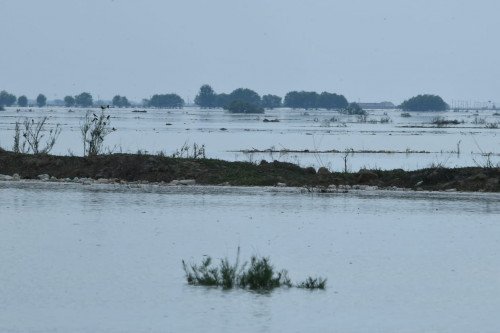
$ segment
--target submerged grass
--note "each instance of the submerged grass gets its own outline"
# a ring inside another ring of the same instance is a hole
[[[291,287],[292,285],[285,269],[277,273],[274,272],[274,268],[270,263],[269,258],[259,258],[255,256],[252,256],[250,266],[247,271],[242,273],[238,278],[240,287],[245,288],[247,287],[253,290],[268,290],[283,286]]]
[[[322,289],[322,290],[326,288],[326,284],[327,280],[325,277],[325,279],[321,278],[322,277],[316,278],[309,277],[304,281],[302,282],[297,285],[298,288],[313,289]]]
[[[236,261],[232,266],[227,258],[221,259],[219,267],[213,266],[211,257],[204,258],[200,265],[191,264],[187,265],[183,259],[182,264],[188,284],[202,286],[219,286],[225,289],[230,289],[234,287],[246,288],[257,291],[264,290],[270,290],[281,287],[294,287],[289,277],[286,270],[276,271],[271,263],[269,258],[253,256],[251,258],[249,268],[245,262],[238,270],[240,249],[238,248]],[[327,279],[310,277],[306,280],[296,285],[297,288],[316,289],[325,289]]]

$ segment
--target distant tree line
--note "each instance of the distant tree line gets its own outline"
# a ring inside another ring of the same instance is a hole
[[[329,109],[341,109],[348,106],[347,100],[344,96],[333,93],[324,92],[320,94],[315,92],[295,91],[287,93],[284,99],[284,103],[282,103],[282,98],[278,96],[269,94],[261,97],[253,90],[245,88],[239,88],[233,91],[229,94],[221,93],[217,95],[210,85],[204,84],[200,89],[198,94],[195,99],[195,104],[203,108],[222,108],[227,107],[234,101],[241,101],[265,108],[273,109],[283,106],[293,108],[315,109],[320,108]]]
[[[265,108],[269,109],[278,108],[283,106],[293,108],[315,109],[319,108],[330,109],[339,109],[347,107],[348,103],[344,96],[333,93],[324,92],[320,94],[315,92],[295,91],[287,93],[283,103],[281,97],[276,95],[268,94],[261,96],[253,90],[246,88],[239,88],[234,90],[230,93],[216,93],[210,85],[206,84],[201,86],[200,90],[194,100],[195,104],[203,108],[225,108],[229,110],[229,106],[233,103],[233,110],[243,107],[241,103],[234,104],[234,101],[244,102],[259,107],[251,109],[260,112],[260,108]],[[185,104],[184,100],[177,94],[172,93],[168,94],[155,94],[151,98],[142,100],[144,106],[159,108],[182,108]],[[92,95],[86,91],[80,94],[73,96],[65,96],[63,102],[66,107],[92,107],[94,103]],[[11,106],[16,103],[16,96],[3,91],[0,94],[0,105]],[[115,95],[110,103],[115,107],[130,107],[131,105],[126,96]],[[46,105],[47,99],[42,93],[36,99],[37,106],[42,106]],[[25,95],[17,99],[17,104],[22,107],[28,105],[28,100]],[[250,110],[247,104],[245,110]]]
[[[200,88],[194,100],[195,104],[202,108],[223,108],[230,111],[239,110],[243,112],[260,113],[264,108],[271,109],[284,106],[289,108],[341,110],[350,114],[360,114],[359,106],[354,103],[349,104],[346,98],[340,94],[325,92],[319,93],[312,91],[292,91],[287,93],[283,99],[276,95],[268,94],[261,96],[253,90],[246,88],[238,88],[229,93],[216,93],[210,85],[204,84]],[[425,94],[415,96],[403,102],[399,107],[406,111],[446,111],[449,107],[440,96]],[[185,104],[184,100],[178,95],[174,93],[156,94],[142,101],[144,106],[158,108],[182,108]],[[58,101],[68,107],[93,107],[94,103],[92,95],[87,92],[73,96],[65,96],[63,101]],[[18,97],[2,89],[0,93],[0,109],[5,106],[10,107],[16,104],[21,107],[26,107],[29,103],[28,98],[24,95]],[[126,96],[115,95],[109,103],[119,108],[132,106]],[[34,102],[37,106],[42,107],[48,103],[45,95],[39,93]]]
[[[0,105],[1,107],[5,106],[9,107],[17,103],[17,105],[21,107],[25,107],[28,106],[28,101],[27,97],[23,95],[18,98],[14,95],[7,92],[7,91],[4,90],[0,92]],[[45,95],[41,94],[39,94],[36,99],[36,104],[40,107],[42,107],[46,105],[46,103],[47,99]]]

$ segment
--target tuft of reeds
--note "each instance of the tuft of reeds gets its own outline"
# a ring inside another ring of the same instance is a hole
[[[238,277],[240,287],[252,289],[253,290],[259,290],[263,289],[268,290],[283,286],[291,287],[292,285],[285,269],[275,274],[274,268],[270,263],[269,258],[259,258],[255,256],[252,256],[250,266],[247,271],[242,274]]]
[[[221,286],[224,288],[232,288],[237,282],[237,271],[239,263],[239,259],[240,249],[238,248],[236,261],[234,265],[230,264],[227,258],[221,260],[220,267],[215,267],[211,266],[212,262],[211,256],[203,259],[201,265],[192,264],[188,266],[183,259],[182,263],[188,284],[192,285],[213,286]]]
[[[221,287],[225,289],[230,289],[234,287],[246,288],[257,291],[264,290],[270,290],[281,287],[294,287],[291,281],[286,270],[276,271],[271,263],[269,258],[263,257],[252,256],[249,265],[245,263],[238,270],[240,249],[238,247],[237,257],[234,264],[230,264],[228,259],[221,259],[219,267],[213,266],[211,257],[206,257],[199,266],[194,264],[188,265],[183,259],[182,264],[188,284],[200,286],[212,286]],[[314,289],[326,289],[326,279],[310,277],[306,280],[295,286],[299,288]]]
[[[207,257],[202,261],[201,265],[190,265],[189,269],[186,264],[183,260],[182,262],[185,273],[186,271],[186,276],[188,284],[195,285],[212,286],[216,286],[220,285],[220,279],[218,269],[210,267],[211,263],[211,258]]]
[[[319,289],[324,290],[326,287],[327,278],[324,279],[320,277],[316,278],[309,277],[304,281],[302,282],[297,285],[297,288],[311,289],[311,290],[315,289]]]

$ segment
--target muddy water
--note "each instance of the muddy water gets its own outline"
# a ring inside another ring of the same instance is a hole
[[[499,332],[497,314],[500,303],[500,223],[499,194],[447,194],[388,192],[352,192],[345,194],[314,195],[301,193],[296,189],[201,187],[163,187],[147,186],[136,188],[121,186],[1,182],[0,187],[0,332],[360,332]],[[328,277],[327,290],[311,292],[293,288],[264,293],[187,286],[180,261],[199,262],[205,254],[216,258],[234,258],[238,245],[242,249],[241,258],[255,254],[269,256],[276,268],[286,268],[295,283],[310,275]]]

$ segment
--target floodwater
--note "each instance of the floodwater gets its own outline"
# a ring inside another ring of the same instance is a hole
[[[300,189],[227,187],[172,187],[149,185],[86,185],[23,181],[0,183],[0,332],[15,333],[60,332],[88,333],[185,332],[341,332],[345,333],[500,332],[497,314],[500,304],[500,194],[477,193],[442,193],[381,191],[322,194],[303,193]],[[386,169],[402,168],[408,170],[438,165],[449,167],[499,164],[500,131],[493,126],[500,120],[491,110],[472,112],[413,113],[411,118],[403,118],[398,110],[370,111],[367,121],[333,112],[279,109],[260,115],[233,115],[220,110],[185,109],[177,110],[110,109],[111,124],[118,129],[105,139],[107,151],[133,153],[140,152],[173,154],[184,146],[205,145],[207,157],[252,162],[277,160],[338,170],[358,171],[362,167]],[[180,262],[200,263],[204,256],[234,260],[239,246],[242,261],[253,255],[269,256],[276,269],[286,269],[296,284],[312,275],[328,278],[325,292],[283,288],[266,293],[188,286]],[[62,133],[52,153],[82,155],[80,126],[85,110],[61,108],[8,109],[0,113],[0,147],[12,148],[15,121],[47,115],[49,128],[61,124]],[[431,123],[435,116],[460,122],[455,126],[437,127]]]
[[[302,193],[297,189],[222,187],[177,187],[109,185],[90,185],[32,182],[0,182],[0,332],[95,332],[99,333],[154,332],[437,332],[499,332],[498,310],[500,306],[500,194],[401,192],[351,192],[344,194],[318,194]],[[234,258],[240,246],[242,260],[254,254],[269,256],[276,269],[287,269],[293,281],[298,282],[310,275],[328,277],[327,290],[321,291],[282,288],[268,293],[189,286],[184,279],[181,259],[198,264],[206,254],[215,258]]]
[[[259,162],[264,159],[268,161],[276,160],[295,163],[304,167],[311,166],[318,168],[324,166],[334,171],[344,171],[346,161],[348,170],[355,172],[362,168],[413,170],[437,165],[447,167],[498,165],[500,161],[500,136],[498,112],[491,110],[411,113],[411,118],[402,117],[399,110],[370,110],[364,122],[359,117],[343,115],[335,111],[278,109],[266,111],[265,115],[251,115],[231,114],[222,110],[206,110],[188,107],[180,110],[134,109],[110,109],[111,123],[117,130],[105,138],[106,151],[132,153],[143,152],[173,154],[184,146],[205,145],[207,157],[235,161]],[[47,114],[49,127],[61,124],[62,132],[52,152],[63,155],[83,155],[83,145],[80,133],[80,125],[85,114],[86,109],[50,108],[8,108],[0,114],[0,146],[6,149],[12,149],[15,123],[26,118],[37,119]],[[450,121],[456,120],[458,124],[439,127],[431,122],[437,117]],[[92,113],[98,113],[101,109],[92,109]],[[345,150],[354,151],[346,156]],[[264,122],[265,119],[280,122]],[[327,152],[333,150],[339,151],[335,153]]]

